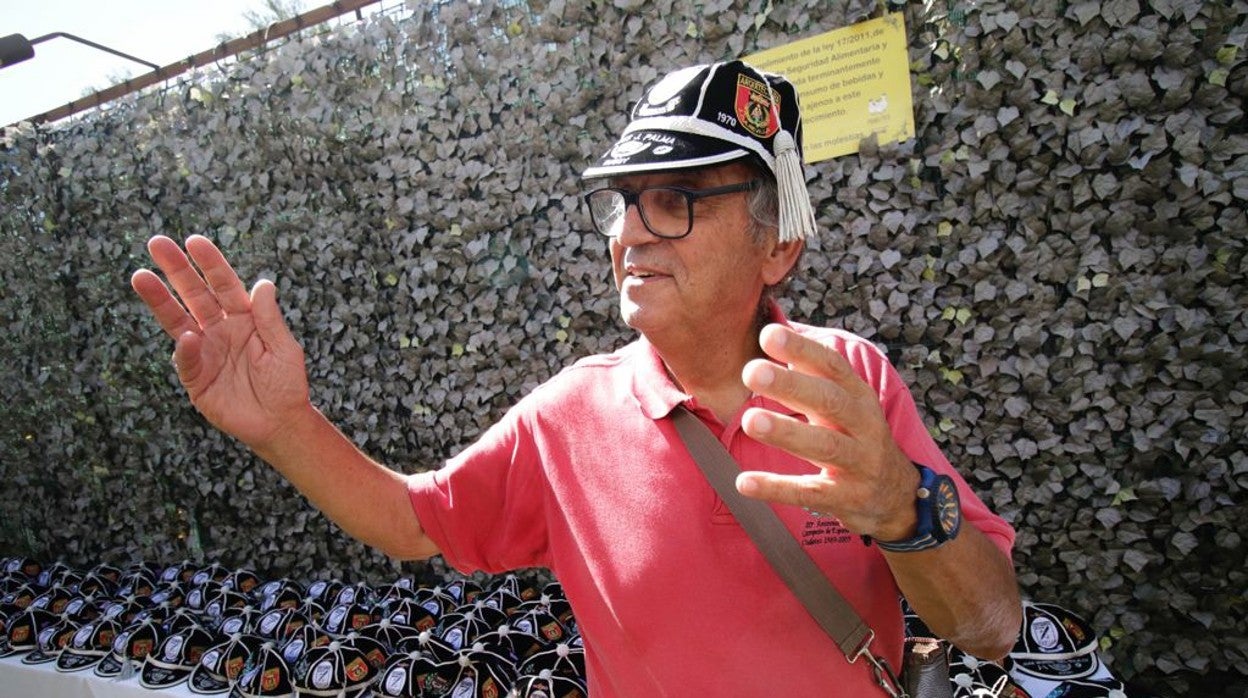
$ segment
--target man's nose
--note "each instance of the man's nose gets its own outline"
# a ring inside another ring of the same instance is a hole
[[[639,204],[633,203],[626,206],[624,214],[618,224],[620,233],[616,236],[619,244],[626,247],[649,243],[658,240],[648,229],[641,215]]]

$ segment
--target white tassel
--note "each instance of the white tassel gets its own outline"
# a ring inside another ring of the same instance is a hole
[[[793,137],[789,132],[782,130],[774,136],[773,147],[776,161],[775,168],[779,197],[779,241],[784,242],[802,240],[814,235],[816,228],[815,216],[803,175],[800,157]]]

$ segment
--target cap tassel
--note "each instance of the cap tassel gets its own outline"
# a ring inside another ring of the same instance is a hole
[[[802,170],[801,162],[793,136],[789,132],[782,130],[774,137],[773,145],[776,161],[775,169],[778,187],[779,201],[779,241],[786,242],[805,239],[815,233],[816,227],[815,218]]]

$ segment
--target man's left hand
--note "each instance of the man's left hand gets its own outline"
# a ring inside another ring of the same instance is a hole
[[[779,402],[805,417],[806,421],[760,408],[749,408],[743,416],[742,427],[748,436],[806,459],[819,469],[817,473],[793,476],[746,470],[737,477],[737,488],[743,495],[778,503],[795,505],[837,517],[849,530],[883,540],[899,540],[912,536],[917,524],[914,500],[919,481],[917,470],[895,442],[875,391],[857,376],[846,359],[836,351],[783,326],[771,324],[760,333],[761,348],[773,361],[755,359],[743,368],[743,381],[753,392]]]

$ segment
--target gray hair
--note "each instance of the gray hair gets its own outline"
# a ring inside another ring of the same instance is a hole
[[[747,162],[755,177],[761,181],[762,185],[752,192],[747,204],[748,210],[751,220],[751,233],[756,243],[761,244],[769,233],[778,234],[779,220],[779,190],[776,178],[769,168],[760,161],[751,158]],[[764,299],[782,295],[787,288],[789,279],[793,276],[800,263],[800,255],[782,281],[764,290]]]
[[[778,186],[776,181],[769,171],[764,170],[756,174],[763,184],[753,192],[748,201],[748,210],[753,223],[752,232],[756,241],[761,242],[767,230],[778,228],[779,210],[779,201]]]

